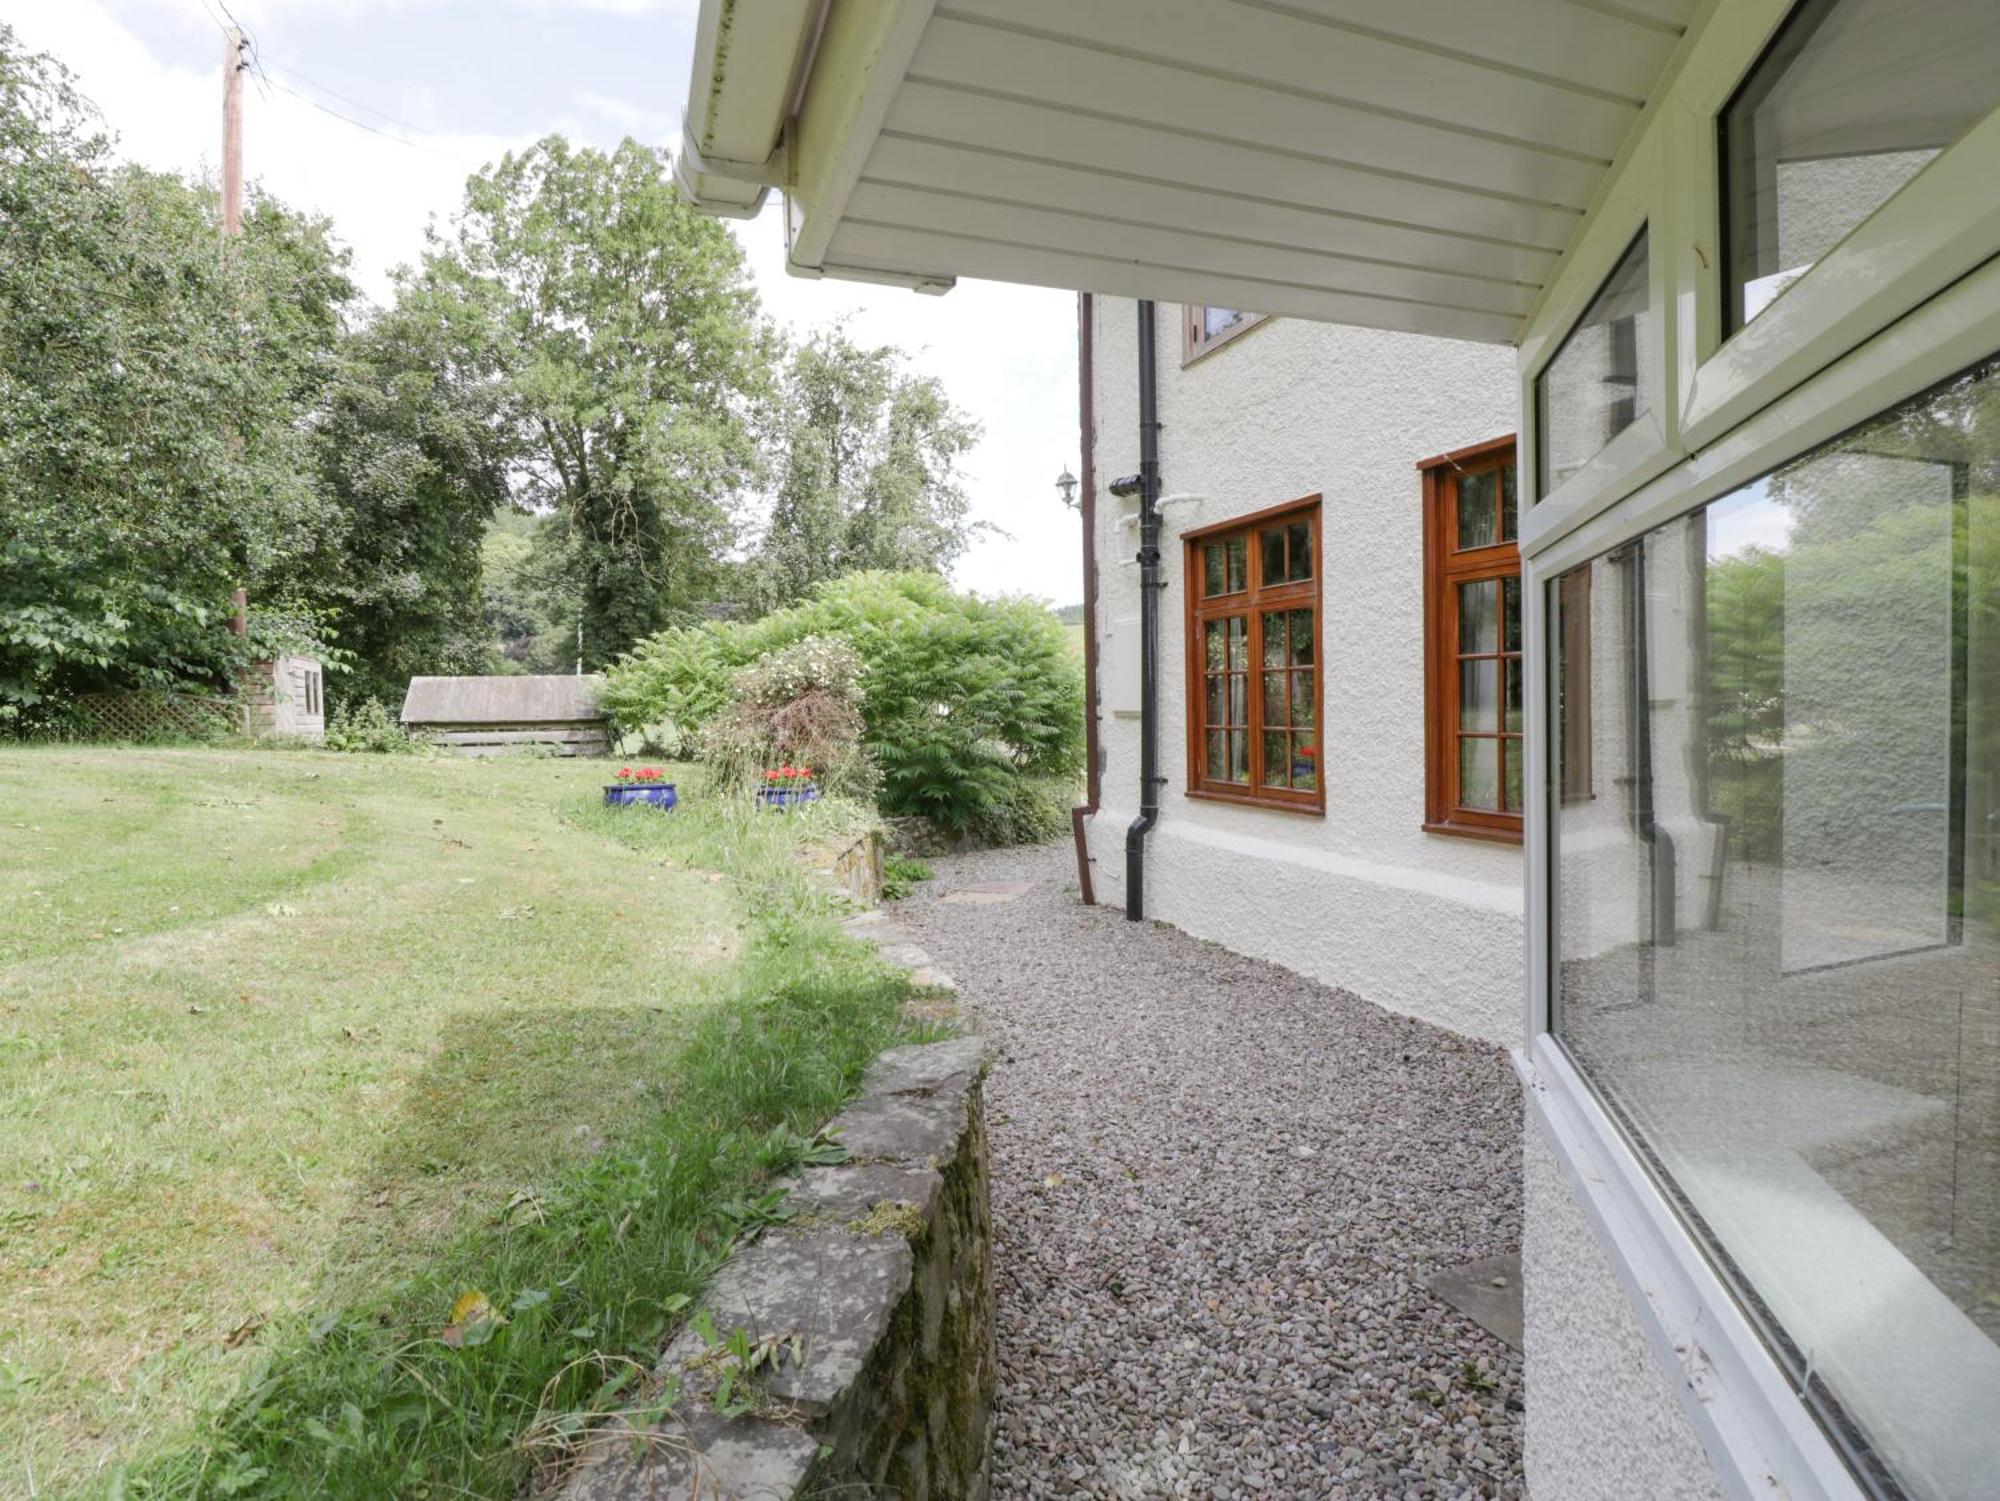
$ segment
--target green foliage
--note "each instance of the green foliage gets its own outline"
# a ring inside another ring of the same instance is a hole
[[[772,515],[753,564],[754,593],[764,608],[793,604],[818,584],[849,572],[948,568],[967,548],[978,528],[968,523],[968,503],[957,473],[957,462],[978,439],[978,426],[952,404],[937,380],[904,373],[899,352],[887,346],[864,350],[836,328],[818,332],[793,350],[781,381],[775,442],[779,474]]]
[[[105,689],[225,684],[241,650],[221,629],[232,588],[246,585],[255,597],[298,597],[297,573],[328,527],[329,501],[313,480],[303,413],[319,400],[333,372],[328,356],[354,291],[325,225],[258,197],[248,208],[243,235],[222,253],[213,194],[173,177],[113,163],[108,143],[59,64],[21,54],[11,31],[0,26],[0,496],[0,700],[28,710],[56,698]]]
[[[928,864],[919,859],[900,856],[890,856],[883,861],[881,893],[883,900],[895,901],[905,899],[920,883],[932,879],[933,873]]]
[[[577,599],[573,580],[561,571],[561,525],[557,518],[507,510],[496,516],[486,532],[481,551],[484,629],[487,640],[486,672],[557,673],[575,670]]]
[[[704,726],[699,745],[719,787],[740,792],[753,790],[766,770],[786,766],[809,768],[822,790],[864,796],[873,789],[873,770],[863,750],[862,663],[853,646],[836,638],[813,636],[773,651],[735,674],[729,707]]]
[[[757,466],[751,415],[768,390],[770,350],[740,251],[725,228],[681,199],[660,153],[628,139],[609,155],[551,136],[468,180],[463,209],[449,238],[435,237],[404,298],[438,310],[497,374],[500,408],[518,457],[516,499],[560,520],[548,541],[576,585],[586,667],[601,664],[662,627],[687,621],[719,592],[725,550],[735,541],[732,503]]]
[[[321,537],[321,596],[340,616],[343,644],[355,657],[354,693],[399,696],[413,675],[481,671],[487,646],[479,540],[493,513],[507,503],[512,436],[501,428],[499,380],[482,326],[459,306],[419,284],[406,284],[393,309],[380,315],[342,344],[324,415],[313,427],[314,458],[320,483],[333,504],[332,518]]]
[[[700,723],[722,706],[714,684],[728,669],[813,635],[849,641],[864,663],[865,750],[883,774],[878,803],[887,813],[920,815],[952,831],[992,838],[1048,837],[1062,828],[1054,786],[1080,770],[1083,750],[1082,678],[1062,628],[1048,609],[1030,600],[986,600],[953,591],[935,575],[866,573],[824,583],[804,602],[754,622],[667,632],[646,643],[610,670],[605,701],[623,723]]]
[[[395,714],[379,698],[370,697],[334,708],[325,723],[325,749],[340,752],[387,754],[427,754],[434,748],[428,738],[408,733]]]
[[[670,755],[692,750],[693,737],[728,706],[735,669],[747,659],[739,657],[730,628],[714,623],[670,629],[644,640],[607,675],[599,703],[624,730],[640,733]]]

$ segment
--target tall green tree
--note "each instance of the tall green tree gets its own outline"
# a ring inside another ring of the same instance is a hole
[[[979,437],[978,426],[950,401],[939,381],[907,372],[897,349],[858,347],[841,327],[818,331],[792,351],[784,371],[775,432],[777,479],[770,522],[757,552],[753,571],[758,602],[769,609],[796,602],[820,582],[858,571],[946,571],[977,535],[957,465]]]
[[[317,553],[329,523],[329,501],[314,477],[303,414],[320,401],[335,372],[331,353],[354,290],[325,223],[255,200],[239,240],[222,243],[214,194],[174,177],[114,163],[107,138],[59,63],[22,53],[11,31],[0,26],[0,516],[0,708],[14,718],[92,688],[225,680],[238,648],[219,627],[238,584],[269,605],[300,599],[303,562]]]
[[[577,581],[585,663],[601,665],[660,627],[693,618],[719,591],[739,496],[754,474],[758,458],[752,418],[770,388],[770,348],[740,251],[724,227],[681,199],[658,152],[628,139],[608,155],[553,136],[469,179],[463,210],[449,236],[435,237],[410,293],[458,305],[465,326],[485,329],[519,451],[515,498],[560,517],[566,566]]]
[[[482,310],[417,282],[406,287],[393,308],[370,321],[343,344],[323,415],[313,428],[315,467],[334,509],[324,535],[316,598],[339,624],[341,647],[353,655],[346,694],[396,700],[413,674],[482,671],[487,655],[481,540],[489,522],[509,500],[510,471],[519,446],[506,416],[506,395]]]

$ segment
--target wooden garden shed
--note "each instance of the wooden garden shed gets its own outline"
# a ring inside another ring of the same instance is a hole
[[[408,731],[433,735],[459,755],[490,756],[538,744],[566,756],[601,756],[610,752],[610,717],[598,706],[603,680],[600,675],[507,675],[503,676],[421,676],[411,679],[401,716]]]

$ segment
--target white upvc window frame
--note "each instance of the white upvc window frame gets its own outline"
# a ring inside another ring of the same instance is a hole
[[[1514,1054],[1532,1122],[1549,1139],[1726,1494],[1743,1500],[1856,1501],[1866,1493],[1789,1384],[1711,1262],[1551,1031],[1555,921],[1549,776],[1548,584],[1564,572],[1727,493],[2000,351],[2000,195],[1975,163],[2000,157],[2000,112],[1985,119],[1877,211],[1724,344],[1716,117],[1792,8],[1791,0],[1731,0],[1708,7],[1522,339],[1522,475],[1538,472],[1537,379],[1642,222],[1649,228],[1651,315],[1656,321],[1655,407],[1539,503],[1521,507],[1527,715],[1544,732],[1527,737],[1525,836],[1525,1045]]]

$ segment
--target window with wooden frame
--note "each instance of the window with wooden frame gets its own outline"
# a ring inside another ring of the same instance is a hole
[[[1187,589],[1188,795],[1311,812],[1324,811],[1320,653],[1320,496],[1314,496],[1183,535]]]
[[[1518,491],[1515,438],[1510,436],[1422,461],[1425,569],[1427,831],[1514,842],[1521,840],[1525,758],[1521,567],[1517,541]]]
[[[1183,305],[1183,365],[1189,363],[1266,320],[1267,315],[1210,305]]]

